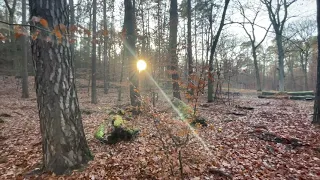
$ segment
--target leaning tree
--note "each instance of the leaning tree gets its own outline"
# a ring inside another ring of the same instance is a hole
[[[74,65],[72,59],[69,41],[69,37],[67,37],[69,24],[69,12],[67,0],[61,0],[57,1],[45,0],[40,1],[36,0],[29,0],[30,12],[33,24],[31,28],[32,38],[32,57],[35,69],[35,78],[37,99],[40,121],[40,127],[42,139],[43,163],[43,170],[53,172],[56,174],[62,174],[74,169],[78,168],[87,163],[92,157],[84,133],[79,106],[74,79]]]

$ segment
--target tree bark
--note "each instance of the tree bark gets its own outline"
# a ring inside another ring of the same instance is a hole
[[[178,61],[176,52],[177,48],[177,35],[178,17],[177,4],[177,0],[171,0],[170,9],[170,20],[169,22],[170,26],[169,45],[169,50],[171,66],[172,76],[173,85],[172,83],[173,91],[173,97],[180,99],[181,99],[180,93],[180,89],[178,81],[179,80],[178,67]]]
[[[257,56],[256,51],[256,46],[255,48],[253,43],[252,47],[252,51],[254,63],[255,71],[257,86],[257,91],[261,91],[262,90],[261,86],[260,75],[258,64]]]
[[[224,25],[224,21],[225,19],[226,13],[230,0],[225,0],[225,3],[221,20],[217,33],[214,38],[213,45],[212,43],[211,49],[209,63],[208,83],[208,102],[213,102],[213,57],[215,53],[216,48],[218,43],[219,37],[222,31]]]
[[[131,105],[136,108],[135,109],[132,114],[139,114],[140,112],[140,107],[141,105],[139,88],[138,73],[136,66],[136,49],[135,45],[136,43],[135,20],[135,16],[133,6],[131,0],[125,0],[124,2],[125,8],[124,27],[126,34],[126,38],[124,43],[128,57],[129,61],[129,65],[130,69],[129,73],[130,89],[130,95]]]
[[[91,76],[92,80],[91,87],[92,87],[91,92],[91,103],[96,104],[97,104],[97,98],[96,81],[96,58],[97,60],[96,53],[96,23],[97,5],[97,0],[93,0],[93,5],[92,3],[93,9],[93,15],[92,28],[93,26],[92,33],[92,78]]]
[[[318,46],[318,55],[317,62],[318,60],[317,67],[317,80],[316,89],[314,105],[314,110],[313,119],[312,123],[315,124],[320,124],[320,45],[319,47],[320,41],[320,5],[320,0],[317,0],[317,28],[318,34],[317,38]]]
[[[77,69],[75,61],[75,46],[76,40],[75,42],[75,37],[74,33],[76,32],[71,32],[71,44],[70,42],[71,55],[74,66],[75,78],[76,78],[77,71],[75,70]],[[75,26],[76,24],[75,19],[75,15],[74,0],[69,0],[70,12],[70,24],[71,26]]]
[[[193,93],[194,89],[192,88],[193,86],[192,78],[191,77],[193,73],[193,68],[192,51],[192,47],[191,30],[191,0],[187,0],[187,20],[188,18],[187,27],[188,34],[187,37],[187,47],[188,71],[188,83],[191,85],[188,85],[188,91],[189,95],[193,95]]]
[[[282,41],[282,35],[280,33],[276,33],[276,42],[278,51],[278,55],[279,71],[279,91],[282,92],[285,90],[284,85],[284,53]]]
[[[79,168],[93,158],[88,147],[83,128],[74,79],[74,65],[71,56],[70,46],[67,38],[63,37],[61,41],[55,35],[45,32],[41,32],[37,38],[32,40],[31,49],[32,47],[32,57],[36,74],[35,76],[37,100],[40,120],[40,127],[42,138],[43,164],[43,170],[53,172],[58,175],[69,172],[71,170]],[[69,26],[69,11],[66,0],[55,1],[45,0],[40,1],[34,0],[29,0],[30,10],[30,16],[43,17],[48,23],[49,29],[53,29],[61,24]],[[37,29],[31,26],[31,33],[34,34]],[[41,26],[41,23],[36,23],[36,26]],[[46,41],[48,35],[51,41]],[[61,30],[60,34],[65,34]]]
[[[106,33],[104,32],[107,32],[107,19],[106,0],[104,0],[103,3],[103,26],[104,34],[103,32],[104,38],[103,60],[104,64],[103,62],[104,79],[104,93],[107,94],[108,92],[109,87],[108,86],[108,81],[107,68],[109,68],[109,66],[107,66],[108,62],[107,49],[108,49],[107,44],[108,46],[107,38],[108,38]]]
[[[27,38],[24,34],[22,37],[23,46],[22,44],[22,48],[22,84],[22,98],[29,98],[28,81],[28,58],[27,47],[28,45]],[[22,0],[22,24],[26,24],[26,0]]]

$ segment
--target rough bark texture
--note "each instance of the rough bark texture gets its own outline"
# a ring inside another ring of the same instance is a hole
[[[130,68],[129,76],[130,84],[130,95],[131,105],[136,108],[135,109],[134,113],[137,114],[140,112],[139,108],[141,104],[140,99],[140,94],[138,89],[139,85],[138,78],[138,71],[136,67],[136,50],[135,46],[136,42],[135,27],[135,16],[133,6],[131,0],[125,0],[124,3],[125,7],[124,28],[124,29],[126,33],[126,38],[124,43],[126,51],[128,56]]]
[[[22,36],[22,43],[23,41],[22,50],[22,86],[22,98],[29,98],[28,83],[28,62],[27,45],[27,38],[26,36]],[[22,0],[22,24],[26,24],[26,0]]]
[[[73,169],[78,168],[87,163],[93,157],[90,153],[84,133],[74,79],[73,61],[71,59],[71,55],[70,46],[68,42],[68,38],[64,36],[61,42],[52,34],[45,32],[41,32],[37,39],[33,39],[31,44],[32,52],[32,57],[36,74],[35,76],[37,100],[40,120],[40,127],[42,138],[43,164],[43,170],[53,172],[57,174],[61,174],[66,173]],[[53,1],[47,0],[29,0],[30,10],[30,15],[46,19],[48,23],[49,29],[53,29],[61,24],[68,26],[68,9],[66,0]],[[31,27],[31,34],[35,33],[36,29]],[[48,35],[52,41],[46,41]],[[35,26],[41,26],[38,22]]]
[[[177,0],[171,0],[170,9],[170,23],[169,21],[170,26],[169,45],[169,50],[171,65],[172,76],[173,86],[173,97],[180,99],[181,99],[180,94],[180,89],[178,81],[179,80],[178,67],[178,61],[176,52],[177,48],[177,33],[178,19],[177,4]]]
[[[97,98],[96,81],[96,58],[97,60],[96,53],[96,33],[97,29],[96,27],[96,23],[97,5],[97,0],[93,0],[93,5],[92,3],[93,9],[93,17],[92,28],[93,26],[92,33],[92,68],[92,77],[91,99],[91,103],[96,104],[97,104]]]
[[[75,54],[75,43],[76,41],[73,42],[74,38],[75,40],[75,36],[74,33],[76,32],[72,32],[71,34],[71,38],[72,42],[70,45],[71,55],[74,66],[75,78],[76,76],[76,71]],[[70,25],[76,25],[75,17],[75,13],[74,0],[69,0],[70,16]]]
[[[211,47],[209,63],[208,83],[208,102],[213,102],[213,57],[215,53],[216,48],[218,43],[219,37],[222,31],[224,25],[224,21],[225,19],[226,13],[230,0],[225,0],[225,3],[222,16],[221,18],[221,22],[220,23],[219,28],[216,35],[215,35],[213,43]]]
[[[320,4],[320,0],[317,0],[317,22],[318,34],[317,38],[318,44],[318,55],[317,72],[317,79],[316,90],[314,106],[314,112],[313,119],[312,123],[316,124],[320,124],[320,45],[319,47],[320,39]]]

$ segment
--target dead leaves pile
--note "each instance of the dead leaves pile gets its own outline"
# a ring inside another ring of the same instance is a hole
[[[186,146],[175,148],[171,139],[157,131],[155,121],[145,114],[133,120],[135,125],[141,129],[141,133],[135,141],[108,146],[99,143],[92,135],[103,119],[109,117],[105,110],[116,105],[116,92],[104,96],[102,91],[98,90],[99,104],[95,105],[90,104],[89,98],[86,93],[86,88],[79,88],[78,92],[80,101],[81,109],[85,109],[93,113],[82,114],[87,139],[91,150],[95,157],[84,170],[74,171],[71,175],[59,176],[52,174],[42,174],[39,178],[52,179],[167,179],[180,178],[180,173],[178,157],[178,151],[181,150],[184,176],[185,179],[225,179],[229,177],[219,173],[230,175],[235,179],[320,179],[320,152],[316,150],[320,147],[320,129],[311,125],[310,115],[312,111],[312,102],[253,99],[239,99],[234,103],[240,106],[252,106],[255,110],[238,109],[234,106],[218,105],[211,104],[207,107],[200,110],[201,115],[208,118],[210,126],[205,128],[198,129],[197,132],[209,150],[209,153],[200,141],[192,137]],[[0,135],[0,179],[24,179],[26,173],[40,167],[42,158],[38,113],[34,94],[27,100],[19,98],[20,92],[1,88],[0,92],[7,92],[1,94],[0,113],[7,113],[12,117],[2,117],[5,123],[0,123],[1,130]],[[279,136],[298,139],[309,146],[291,148],[284,144],[265,141],[250,135],[250,132],[260,130],[271,132]],[[168,113],[161,113],[158,120],[163,122],[173,117]],[[228,113],[232,111],[240,111],[246,116],[239,116]],[[179,122],[175,123],[170,121],[168,128],[174,126],[184,126]],[[34,175],[27,178],[32,179],[38,177]],[[159,140],[161,136],[164,141]]]

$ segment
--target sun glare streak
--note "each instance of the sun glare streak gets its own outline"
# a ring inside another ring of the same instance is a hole
[[[185,120],[182,113],[179,110],[171,101],[167,94],[166,94],[158,84],[152,77],[148,72],[147,75],[157,87],[159,89],[161,93],[169,104],[171,105],[175,112],[179,115],[180,119],[182,119],[184,123],[188,126],[192,133],[194,137],[196,137],[198,141],[202,144],[206,151],[209,152],[210,155],[212,155],[212,153],[207,145],[201,137],[195,132],[193,127],[186,121]]]

